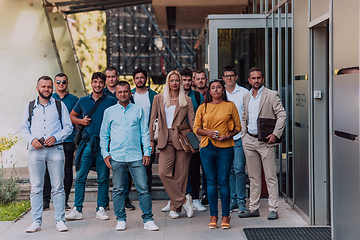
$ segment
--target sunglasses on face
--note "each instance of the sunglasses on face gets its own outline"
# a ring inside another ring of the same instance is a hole
[[[61,82],[61,80],[57,80],[56,83],[57,84],[61,84],[61,83],[65,85],[67,82],[66,80],[62,80]]]

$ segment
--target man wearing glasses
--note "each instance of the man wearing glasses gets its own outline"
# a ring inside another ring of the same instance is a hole
[[[73,130],[71,134],[64,140],[63,147],[64,152],[65,156],[65,176],[64,180],[65,198],[65,210],[69,210],[70,206],[68,205],[68,201],[72,185],[73,177],[73,157],[75,149],[75,145],[73,142],[75,136],[76,128],[73,123]],[[55,76],[55,85],[56,93],[51,94],[53,98],[61,101],[65,104],[69,114],[77,102],[79,98],[74,95],[70,94],[67,90],[68,86],[68,77],[64,73],[60,73]],[[44,183],[43,196],[43,205],[44,211],[50,209],[49,205],[51,196],[51,187],[49,173],[47,167],[46,167]]]
[[[246,209],[245,201],[246,185],[246,179],[245,170],[246,160],[242,144],[241,133],[239,133],[233,137],[235,143],[234,150],[234,157],[233,164],[231,168],[229,183],[230,185],[230,212],[239,210],[240,213],[245,213]],[[236,82],[238,76],[236,73],[236,69],[232,66],[228,66],[223,69],[223,74],[222,78],[225,82],[226,86],[226,92],[228,100],[234,102],[237,108],[241,119],[241,115],[243,111],[243,98],[249,91],[243,87],[239,86]]]

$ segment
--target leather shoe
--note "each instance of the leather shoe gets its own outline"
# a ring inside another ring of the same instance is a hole
[[[278,215],[277,212],[273,211],[270,211],[269,215],[268,216],[268,220],[274,220],[278,219]]]
[[[245,218],[254,217],[258,217],[260,216],[259,211],[258,209],[252,212],[249,210],[248,209],[245,213],[241,213],[237,216],[240,218]]]

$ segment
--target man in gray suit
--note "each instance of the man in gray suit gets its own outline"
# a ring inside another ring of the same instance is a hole
[[[286,121],[286,113],[283,107],[277,91],[271,90],[263,86],[264,82],[263,72],[258,68],[254,67],[249,70],[249,76],[248,80],[252,88],[244,97],[243,104],[243,112],[241,120],[242,129],[241,136],[243,140],[243,144],[250,181],[250,199],[249,210],[244,213],[239,214],[239,218],[255,217],[259,217],[259,211],[261,187],[261,163],[264,170],[267,187],[269,194],[268,200],[270,213],[267,220],[274,220],[278,218],[277,212],[279,203],[278,188],[278,182],[276,172],[275,153],[276,139],[281,137]],[[267,141],[258,141],[258,132],[257,119],[259,118],[277,119],[274,131],[266,137]]]

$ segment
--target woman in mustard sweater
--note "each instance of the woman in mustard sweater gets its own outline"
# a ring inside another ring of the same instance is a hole
[[[205,170],[205,174],[207,179],[207,188],[210,211],[210,219],[209,228],[216,228],[218,217],[218,190],[219,188],[222,210],[222,222],[221,226],[224,230],[230,227],[230,199],[229,176],[234,154],[233,148],[234,144],[233,136],[240,132],[241,126],[238,110],[233,102],[227,100],[224,83],[222,79],[216,79],[211,81],[203,104],[199,106],[196,115],[193,131],[197,134],[201,136],[201,148],[200,153],[201,161]]]

